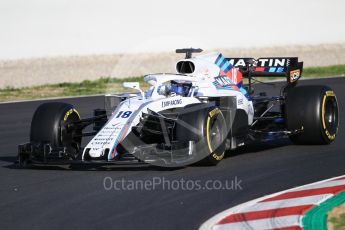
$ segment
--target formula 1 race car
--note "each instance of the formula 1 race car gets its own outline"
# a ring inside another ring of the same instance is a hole
[[[75,107],[69,104],[57,102],[45,103],[39,106],[34,114],[31,125],[30,142],[19,146],[18,164],[24,167],[30,164],[98,163],[105,164],[147,163],[160,166],[182,166],[200,162],[210,165],[215,165],[221,161],[226,150],[232,150],[255,141],[265,141],[288,136],[294,144],[329,144],[336,139],[339,119],[337,99],[334,92],[328,86],[296,86],[302,74],[303,64],[296,57],[268,58],[225,58],[221,53],[213,53],[192,57],[192,53],[200,53],[202,49],[179,49],[175,52],[185,54],[185,58],[176,63],[176,73],[147,74],[144,79],[150,86],[146,92],[142,91],[138,82],[125,82],[123,86],[138,91],[135,93],[105,95],[105,108],[95,109],[93,117],[81,118]],[[287,82],[281,90],[280,96],[268,97],[264,92],[255,96],[251,81],[260,76],[271,77],[285,77]],[[82,148],[82,137],[93,136],[91,140]],[[93,130],[86,132],[89,125],[93,125]]]

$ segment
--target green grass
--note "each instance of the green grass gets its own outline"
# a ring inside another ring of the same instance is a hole
[[[122,87],[122,83],[126,81],[139,81],[143,89],[145,89],[149,86],[143,81],[143,77],[136,77],[121,79],[117,79],[108,77],[104,77],[97,80],[90,81],[88,80],[78,83],[65,83],[55,84],[21,88],[17,89],[18,88],[7,87],[0,90],[0,102],[8,101],[21,100],[45,98],[55,97],[72,96],[89,95],[109,93],[129,91]],[[303,72],[303,77],[313,77],[336,76],[345,76],[345,65],[335,65],[337,66],[319,67],[313,67],[305,68]],[[282,78],[268,78],[272,80]],[[267,80],[261,78],[259,80]]]
[[[96,94],[113,92],[116,91],[121,91],[123,90],[122,85],[123,82],[128,81],[135,81],[139,82],[143,84],[144,82],[142,77],[137,77],[122,79],[117,79],[108,77],[104,77],[97,80],[92,81],[86,80],[80,83],[61,83],[56,85],[52,85],[53,87],[62,88],[65,94],[69,96],[84,95]],[[49,84],[48,87],[50,86]]]
[[[334,228],[334,230],[344,230],[345,228],[345,213],[340,214],[339,216],[330,218],[329,220],[332,224]]]
[[[345,74],[345,65],[333,65],[335,66],[319,67],[313,67],[305,68],[303,71],[303,77],[316,77],[335,76],[344,76]]]
[[[129,91],[122,87],[122,83],[126,81],[139,81],[143,89],[147,88],[147,84],[144,82],[142,77],[136,77],[123,79],[119,79],[104,77],[99,79],[91,81],[87,80],[83,81],[79,83],[63,83],[31,87],[19,88],[19,89],[8,87],[0,90],[0,102],[8,101],[21,100],[31,99],[46,98],[55,97],[72,96],[89,95],[109,93]]]

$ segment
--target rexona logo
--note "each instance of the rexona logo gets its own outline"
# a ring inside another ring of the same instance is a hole
[[[182,99],[175,99],[177,100],[163,101],[162,103],[162,107],[166,107],[171,106],[182,104]]]

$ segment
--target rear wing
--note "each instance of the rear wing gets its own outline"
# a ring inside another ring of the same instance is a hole
[[[242,72],[243,76],[248,78],[253,77],[286,77],[287,81],[290,83],[296,82],[302,75],[303,67],[303,62],[299,62],[297,57],[264,57],[259,59],[249,58],[226,58],[233,66],[237,68]]]

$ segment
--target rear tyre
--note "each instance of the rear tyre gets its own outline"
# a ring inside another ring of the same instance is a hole
[[[285,113],[287,128],[292,131],[297,131],[297,133],[289,137],[294,144],[311,144],[320,145],[329,144],[335,140],[337,134],[339,123],[339,115],[337,99],[332,89],[326,86],[300,86],[290,89],[287,93],[285,108]]]
[[[64,124],[71,122],[80,120],[80,116],[77,110],[71,105],[66,103],[56,102],[52,102],[50,103],[45,103],[39,106],[34,114],[31,124],[30,138],[30,142],[35,143],[49,143],[52,148],[57,147],[66,147],[73,151],[75,156],[78,155],[81,143],[81,137],[75,137],[76,134],[81,134],[81,130],[75,130],[71,131],[67,131]]]

